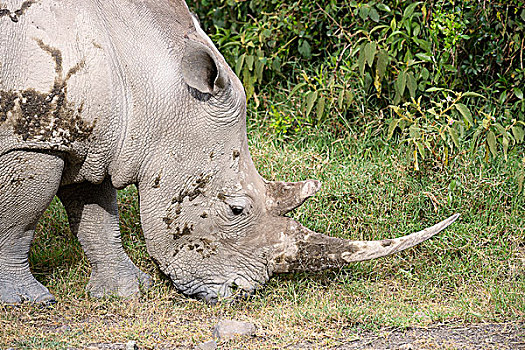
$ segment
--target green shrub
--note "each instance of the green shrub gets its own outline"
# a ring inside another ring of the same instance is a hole
[[[525,31],[525,6],[518,0],[494,2],[442,0],[434,1],[358,1],[338,0],[315,2],[274,0],[233,1],[210,1],[194,4],[205,28],[243,82],[252,111],[276,133],[299,134],[314,127],[327,128],[337,134],[368,135],[405,148],[417,170],[423,160],[446,165],[450,157],[460,152],[482,153],[487,162],[493,157],[522,156],[525,130],[525,102],[523,98],[525,75],[523,58]]]
[[[465,61],[472,46],[479,46],[480,29],[486,30],[481,34],[486,38],[502,37],[508,40],[516,39],[516,33],[523,33],[524,23],[508,18],[502,19],[499,11],[504,5],[491,4],[495,14],[494,18],[486,18],[487,12],[479,3],[472,1],[455,2],[451,1],[431,2],[414,2],[410,4],[391,8],[383,3],[377,4],[356,5],[362,13],[362,18],[372,20],[364,23],[357,43],[359,52],[358,66],[365,91],[369,91],[373,82],[379,107],[387,104],[393,112],[388,125],[387,138],[391,138],[395,131],[399,132],[399,142],[405,143],[417,169],[419,161],[429,155],[440,163],[447,164],[449,155],[464,150],[470,141],[470,151],[484,150],[486,161],[490,156],[497,157],[500,149],[506,159],[510,147],[523,143],[523,127],[525,123],[520,81],[507,82],[505,89],[515,91],[519,101],[510,100],[503,104],[489,95],[484,87],[491,83],[490,79],[474,74],[475,80],[464,71],[483,72],[479,67],[474,67]],[[525,16],[525,11],[508,3],[504,8],[508,12]],[[505,74],[495,60],[494,65],[485,67],[495,74]],[[477,24],[477,17],[483,18],[484,27]],[[510,74],[515,78],[522,79],[518,74]],[[384,14],[381,18],[377,13],[382,10]],[[492,50],[492,45],[486,45],[487,50]],[[513,37],[505,33],[510,29]]]

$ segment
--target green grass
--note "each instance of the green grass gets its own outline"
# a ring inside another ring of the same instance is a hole
[[[335,275],[327,277],[331,284],[341,285],[362,303],[371,302],[371,306],[380,317],[372,323],[402,326],[412,322],[410,314],[424,303],[442,305],[428,308],[435,320],[456,318],[468,321],[517,319],[524,316],[525,308],[525,282],[522,261],[518,255],[518,245],[525,245],[525,196],[517,194],[517,185],[512,175],[519,166],[518,161],[482,163],[463,156],[448,168],[414,172],[408,161],[396,150],[365,148],[357,142],[331,139],[321,133],[294,143],[279,143],[254,132],[252,143],[257,144],[252,154],[266,178],[297,180],[310,176],[324,182],[323,190],[306,205],[298,209],[294,216],[313,229],[338,236],[356,239],[378,239],[400,236],[428,226],[456,212],[461,213],[462,218],[443,233],[418,247],[391,257],[352,265]],[[405,316],[398,318],[387,317],[393,309]],[[322,281],[325,273],[313,278]],[[407,300],[407,304],[399,301],[399,297]],[[378,298],[384,302],[375,304]]]
[[[335,236],[366,240],[397,237],[429,226],[456,212],[461,213],[461,218],[444,232],[417,247],[390,257],[350,265],[342,270],[311,274],[305,273],[276,276],[251,299],[234,303],[224,302],[212,307],[179,295],[161,275],[147,254],[139,223],[139,214],[135,187],[130,187],[120,192],[121,227],[125,248],[138,266],[155,277],[155,286],[144,295],[132,300],[107,299],[93,301],[83,291],[91,269],[78,243],[69,230],[64,210],[58,201],[54,202],[41,220],[30,257],[33,273],[57,296],[58,304],[50,309],[26,305],[15,308],[0,306],[0,347],[59,349],[93,343],[137,341],[141,347],[168,346],[187,346],[211,339],[211,329],[221,317],[252,321],[258,325],[258,338],[230,342],[225,347],[272,348],[309,341],[320,347],[336,345],[344,338],[349,339],[360,329],[423,326],[436,322],[458,323],[523,321],[525,314],[525,196],[518,193],[514,175],[520,166],[518,160],[523,154],[513,154],[508,162],[496,161],[486,164],[465,155],[458,156],[448,168],[426,166],[416,173],[402,152],[376,142],[357,140],[352,137],[336,138],[321,130],[310,129],[310,133],[283,140],[269,134],[265,127],[256,128],[253,122],[249,133],[252,155],[261,174],[270,180],[300,180],[315,177],[323,182],[322,191],[291,215],[309,228]]]

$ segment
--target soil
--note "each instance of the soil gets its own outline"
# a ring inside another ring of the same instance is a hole
[[[422,350],[453,349],[470,350],[487,349],[512,350],[525,349],[525,323],[501,323],[497,324],[476,324],[459,326],[439,324],[424,328],[414,328],[406,330],[384,329],[377,331],[362,331],[354,335],[350,335],[345,339],[338,339],[338,345],[327,347],[321,347],[314,343],[306,342],[287,346],[286,349],[319,349],[323,348],[334,349],[358,349],[363,350],[374,349]],[[117,344],[107,343],[103,344],[90,344],[85,348],[90,350],[103,349],[126,349],[126,344]],[[225,343],[219,345],[218,349],[228,349],[231,344]],[[246,339],[246,345],[250,345],[255,339]],[[242,341],[235,345],[235,349],[242,345]],[[258,344],[264,348],[264,344],[259,339]]]
[[[335,348],[338,349],[396,349],[403,350],[416,349],[420,350],[427,349],[466,349],[470,350],[487,349],[496,349],[500,350],[513,349],[525,349],[525,323],[501,323],[497,324],[475,324],[463,326],[435,325],[428,328],[414,328],[406,330],[384,330],[358,333],[354,340]],[[304,348],[315,348],[314,343]],[[301,349],[301,345],[296,348]]]

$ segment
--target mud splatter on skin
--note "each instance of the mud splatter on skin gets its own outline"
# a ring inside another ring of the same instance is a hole
[[[343,258],[333,259],[328,258],[329,255],[338,254],[336,253],[343,250],[349,254],[353,254],[361,251],[361,249],[353,244],[345,244],[345,242],[338,242],[338,244],[323,244],[314,237],[309,237],[309,241],[305,241],[301,240],[297,242],[297,255],[290,257],[284,256],[280,256],[275,259],[275,262],[280,264],[286,261],[287,271],[319,271],[329,269],[338,269],[348,263]]]
[[[387,247],[391,245],[392,244],[392,240],[388,239],[383,240],[381,241],[381,245],[384,247]]]
[[[184,250],[188,252],[193,251],[197,252],[204,259],[210,258],[212,255],[216,255],[218,250],[218,246],[217,242],[215,242],[206,238],[187,238],[176,247],[172,255],[175,256],[180,252]]]
[[[36,41],[38,45],[39,45],[41,49],[47,52],[51,55],[55,62],[55,69],[56,73],[60,76],[60,80],[61,80],[62,70],[63,70],[62,63],[62,56],[61,51],[57,49],[49,46],[45,44],[42,40],[38,39]]]
[[[90,125],[81,119],[81,115],[83,106],[78,107],[67,101],[67,81],[83,67],[83,62],[78,63],[68,71],[65,78],[63,78],[63,61],[61,52],[57,49],[44,44],[41,40],[37,40],[38,45],[52,57],[55,63],[55,70],[57,74],[53,86],[47,94],[31,89],[20,91],[0,91],[0,126],[8,120],[12,120],[13,129],[15,134],[20,136],[24,140],[50,142],[65,146],[69,146],[73,141],[82,141],[90,137],[95,125],[95,121]]]
[[[211,175],[200,174],[198,178],[195,181],[193,189],[187,189],[180,191],[178,195],[172,198],[172,204],[178,203],[182,203],[185,197],[188,197],[190,201],[192,201],[199,196],[206,185],[211,179]]]
[[[7,91],[0,91],[0,125],[7,120],[8,114],[14,107],[15,105],[15,100],[17,96],[17,94],[13,92]]]
[[[154,180],[152,186],[152,188],[158,188],[160,187],[160,183],[162,176],[162,171],[161,171]]]
[[[189,225],[186,223],[185,223],[183,228],[181,231],[180,227],[176,227],[173,236],[176,239],[186,235],[190,235],[192,232],[194,228],[194,225]]]
[[[202,173],[193,181],[191,187],[180,191],[177,195],[173,197],[164,217],[162,219],[168,230],[172,228],[173,223],[180,224],[177,221],[182,211],[182,204],[186,196],[190,202],[196,199],[202,192],[212,177],[213,176]],[[176,238],[180,237],[184,235],[189,235],[193,229],[193,225],[186,223],[182,229],[178,225],[174,229],[173,236]]]
[[[18,9],[13,12],[6,8],[1,8],[0,11],[0,19],[5,16],[9,16],[12,22],[18,22],[20,17],[37,1],[34,0],[27,0],[29,1],[24,1],[19,9]]]
[[[94,47],[99,49],[103,49],[102,45],[101,45],[97,42],[96,41],[92,41],[92,43]]]
[[[202,258],[205,259],[209,258],[217,253],[217,245],[215,244],[211,241],[205,238],[199,238],[199,239],[195,241],[191,244],[187,246],[188,250],[194,250],[201,255]]]
[[[174,220],[168,217],[164,217],[163,220],[163,222],[166,224],[166,228],[169,229],[170,229],[170,226],[171,224]]]

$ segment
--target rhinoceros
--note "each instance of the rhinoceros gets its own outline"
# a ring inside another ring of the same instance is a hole
[[[121,244],[116,191],[134,183],[138,187],[141,223],[148,252],[181,293],[211,302],[231,296],[234,290],[249,293],[264,285],[273,274],[295,271],[314,271],[341,267],[349,263],[385,256],[413,246],[429,238],[455,221],[459,215],[454,215],[432,227],[400,238],[375,241],[350,241],[313,232],[285,215],[320,190],[320,182],[313,180],[294,182],[268,182],[259,175],[249,154],[246,130],[246,97],[241,83],[182,0],[0,0],[0,301],[4,303],[53,302],[55,297],[30,273],[28,255],[37,221],[56,194],[65,207],[71,230],[78,238],[93,269],[86,289],[94,298],[108,295],[129,296],[151,285],[151,278],[136,267],[126,254]]]

